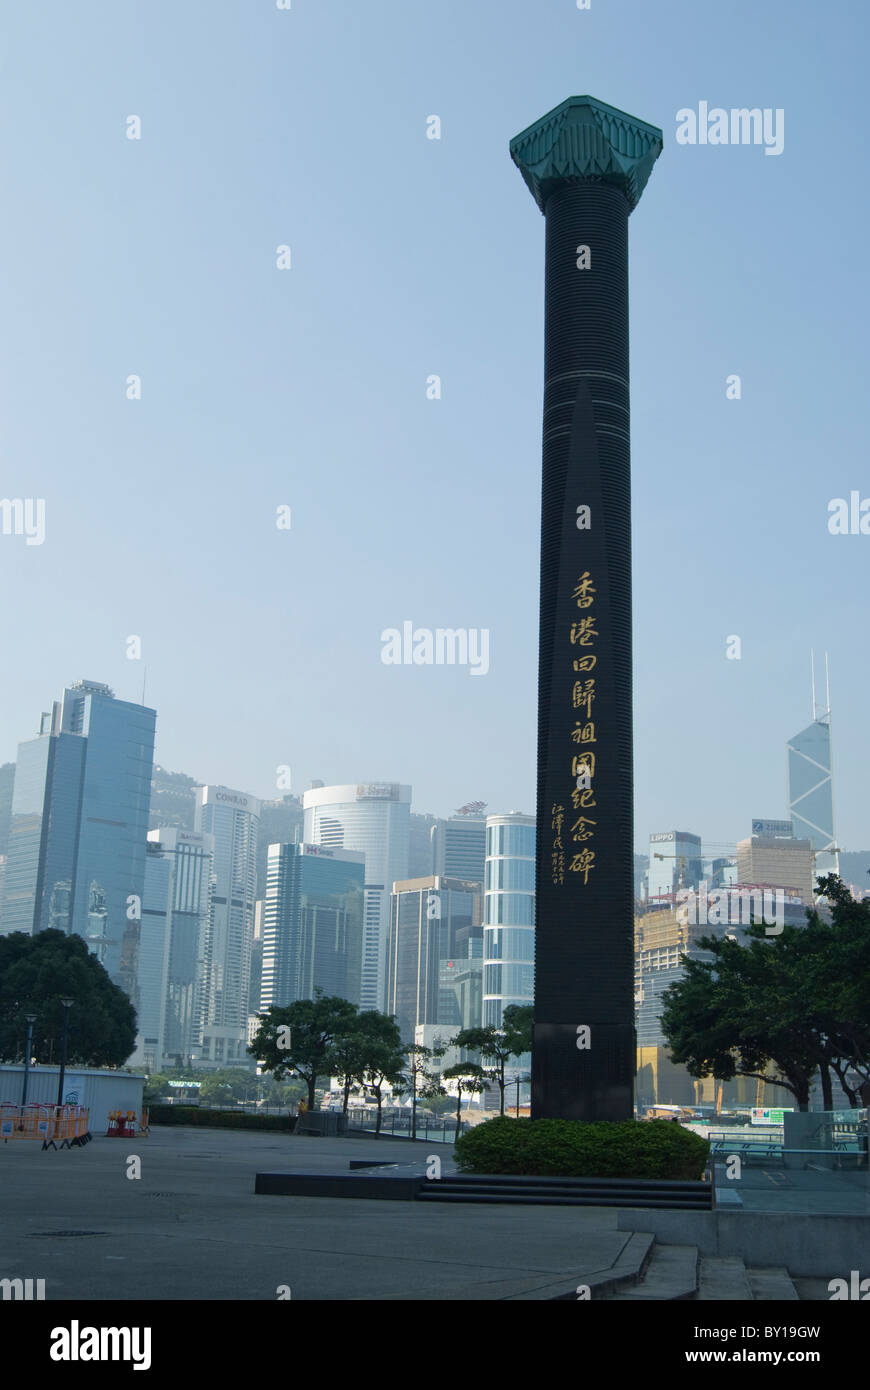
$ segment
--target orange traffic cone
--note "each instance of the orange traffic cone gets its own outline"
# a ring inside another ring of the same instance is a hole
[[[108,1117],[108,1125],[106,1137],[118,1137],[118,1112],[109,1112]]]

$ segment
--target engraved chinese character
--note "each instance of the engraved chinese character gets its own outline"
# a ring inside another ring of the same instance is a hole
[[[574,708],[584,710],[587,718],[591,718],[591,707],[595,697],[595,678],[584,681],[575,680],[572,691],[572,703]]]
[[[594,776],[595,770],[595,754],[588,751],[580,755],[576,755],[572,758],[571,769],[571,774],[573,778],[580,777],[586,779],[590,779]]]
[[[595,735],[595,726],[594,722],[588,722],[582,725],[580,721],[576,721],[575,728],[571,735],[572,741],[576,743],[593,743],[597,741]]]
[[[595,807],[597,803],[594,798],[591,790],[580,790],[576,788],[571,793],[572,804],[574,809],[585,809],[591,807]]]
[[[589,873],[594,866],[595,860],[595,852],[587,848],[575,855],[570,866],[570,871],[584,874],[584,887],[588,882]]]
[[[595,627],[595,617],[586,617],[572,623],[570,633],[571,643],[586,646],[592,645],[592,640],[599,635]]]
[[[592,582],[589,572],[585,571],[578,581],[572,596],[577,600],[577,606],[582,609],[587,608],[593,604],[596,591]]]
[[[575,672],[587,672],[592,670],[597,663],[597,656],[591,653],[573,661],[573,668]]]
[[[594,831],[588,828],[597,825],[596,821],[580,816],[572,827],[573,840],[581,842],[594,837]]]

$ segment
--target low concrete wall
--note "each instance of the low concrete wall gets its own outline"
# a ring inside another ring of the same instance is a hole
[[[412,1201],[425,1178],[418,1176],[390,1176],[358,1174],[346,1175],[341,1174],[257,1173],[255,1177],[255,1195],[284,1195],[288,1196]]]
[[[853,1268],[870,1275],[870,1220],[869,1216],[733,1211],[691,1212],[621,1209],[617,1219],[617,1229],[653,1233],[662,1244],[696,1245],[702,1255],[740,1257],[748,1267],[784,1266],[793,1277],[822,1278],[847,1277]]]

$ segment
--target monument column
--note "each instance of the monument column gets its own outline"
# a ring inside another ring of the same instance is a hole
[[[631,594],[631,558],[627,224],[662,147],[661,131],[587,96],[570,98],[511,141],[510,152],[546,221],[544,391],[539,679],[534,1052],[532,1074],[532,1116],[592,1120],[631,1119],[635,1068]]]

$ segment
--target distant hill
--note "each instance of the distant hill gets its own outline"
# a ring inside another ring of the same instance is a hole
[[[189,831],[194,830],[195,790],[202,783],[184,773],[172,773],[155,763],[151,786],[151,805],[149,819],[149,829],[172,827]]]

